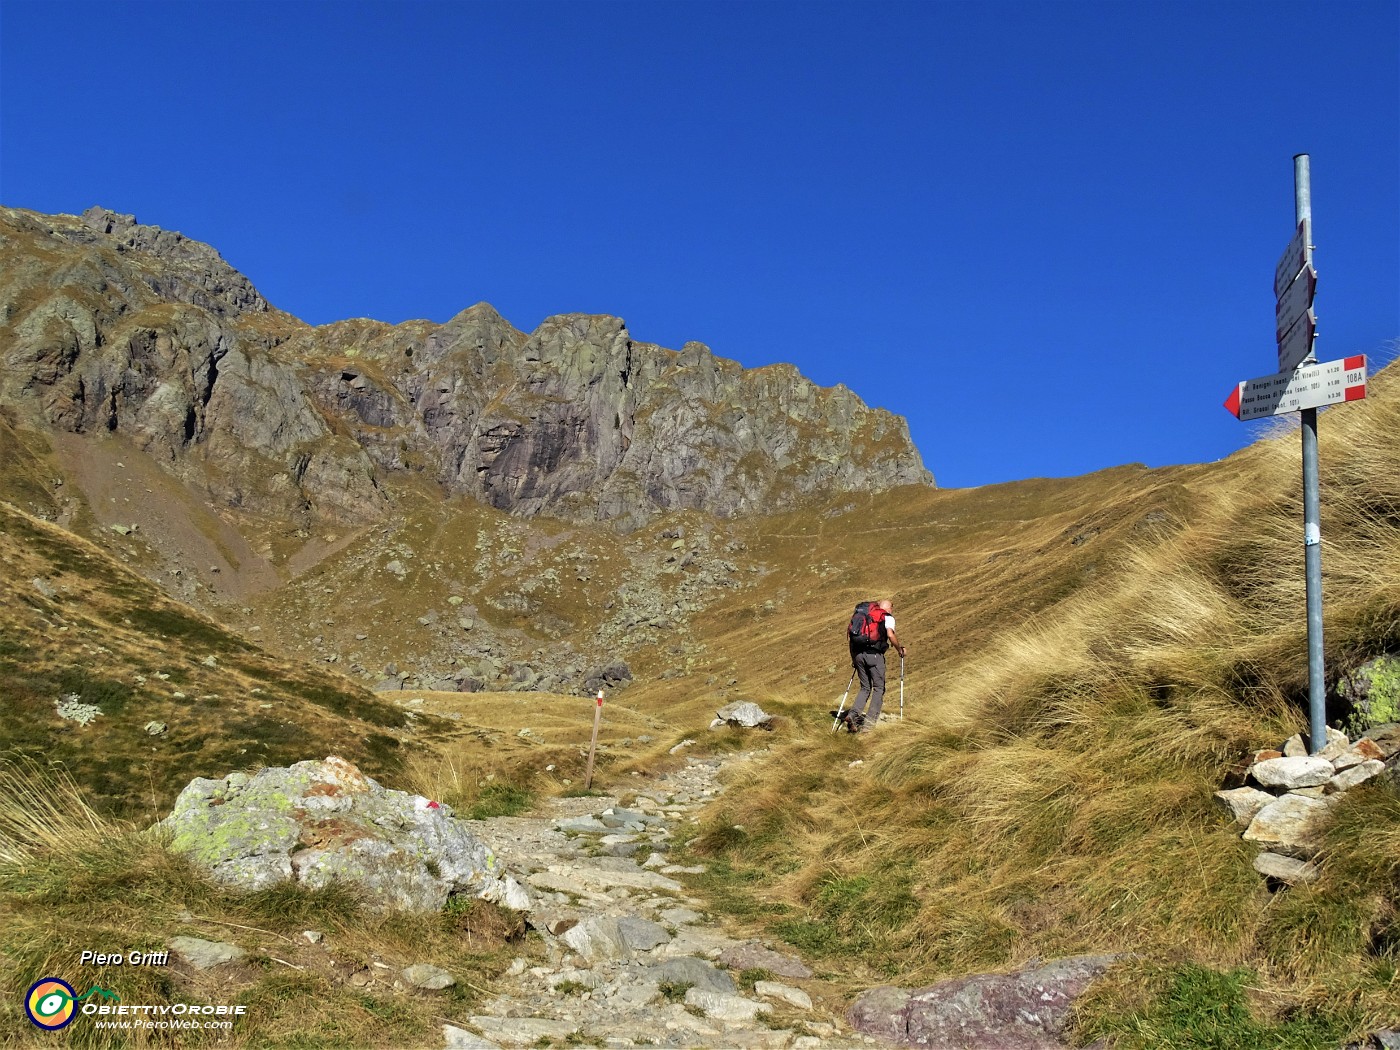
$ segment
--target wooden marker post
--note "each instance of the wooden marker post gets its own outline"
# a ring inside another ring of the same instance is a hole
[[[591,740],[588,754],[584,790],[591,790],[591,784],[593,776],[594,760],[600,725],[604,691],[600,688],[597,694]]]

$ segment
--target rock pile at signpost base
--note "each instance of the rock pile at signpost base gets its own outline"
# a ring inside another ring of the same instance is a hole
[[[1243,838],[1263,849],[1254,862],[1255,870],[1265,877],[1289,885],[1314,881],[1324,832],[1330,822],[1332,809],[1344,792],[1386,772],[1400,759],[1400,726],[1380,726],[1354,742],[1345,734],[1329,728],[1327,744],[1313,756],[1300,736],[1293,737],[1278,750],[1262,750],[1254,754],[1244,786],[1215,792],[1216,801],[1244,829]]]

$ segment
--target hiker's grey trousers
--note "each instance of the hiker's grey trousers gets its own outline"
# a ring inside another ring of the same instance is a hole
[[[861,687],[852,703],[852,713],[866,713],[866,725],[872,725],[877,722],[881,714],[885,689],[885,657],[883,653],[871,652],[861,652],[854,655],[853,662]],[[869,712],[864,711],[868,699]]]

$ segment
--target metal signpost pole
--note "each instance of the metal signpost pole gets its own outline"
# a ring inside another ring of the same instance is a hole
[[[1310,718],[1310,752],[1315,754],[1326,746],[1325,711],[1325,676],[1323,644],[1319,463],[1316,407],[1301,410],[1304,507]],[[1312,243],[1309,154],[1299,154],[1294,157],[1295,191],[1295,220],[1301,225],[1304,244],[1310,248]]]
[[[1317,364],[1313,345],[1316,329],[1313,302],[1318,278],[1312,262],[1312,228],[1309,155],[1300,153],[1294,157],[1296,230],[1278,263],[1274,273],[1276,343],[1278,350],[1278,373],[1238,383],[1224,407],[1242,421],[1299,411],[1301,419],[1304,499],[1304,531],[1309,680],[1310,752],[1317,755],[1326,745],[1319,472],[1317,410],[1321,407],[1364,399],[1367,391],[1367,356],[1355,355]]]

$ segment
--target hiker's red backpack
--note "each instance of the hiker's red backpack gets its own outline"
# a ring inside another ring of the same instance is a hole
[[[888,649],[887,629],[884,624],[886,613],[877,602],[869,601],[857,603],[848,627],[849,642],[856,650],[883,653]]]

